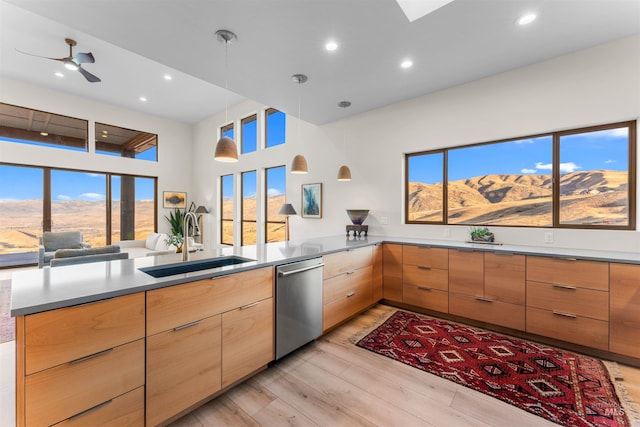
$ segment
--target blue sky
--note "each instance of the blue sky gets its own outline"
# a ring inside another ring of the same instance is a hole
[[[494,144],[489,144],[449,150],[448,155],[448,180],[452,181],[490,174],[550,174],[552,161],[552,136],[546,136]],[[561,138],[560,167],[562,173],[604,169],[611,170],[626,171],[628,167],[628,139],[625,127],[624,132],[618,129],[566,136]],[[442,154],[411,157],[409,167],[410,174],[409,181],[432,184],[442,182]]]

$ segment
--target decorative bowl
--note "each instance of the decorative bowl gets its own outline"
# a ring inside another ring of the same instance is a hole
[[[347,214],[354,225],[362,225],[362,224],[366,219],[368,215],[369,211],[368,209],[348,209],[346,210]]]

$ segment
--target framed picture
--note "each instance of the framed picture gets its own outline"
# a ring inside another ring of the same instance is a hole
[[[313,183],[311,184],[302,184],[302,209],[301,216],[307,218],[322,218],[322,183]]]
[[[163,208],[177,208],[182,209],[186,208],[187,192],[183,192],[163,191]]]

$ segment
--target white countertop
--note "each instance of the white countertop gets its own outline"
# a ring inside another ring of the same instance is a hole
[[[640,264],[640,254],[632,253],[511,245],[494,245],[401,237],[379,236],[357,237],[340,235],[320,238],[209,250],[190,254],[191,261],[233,255],[256,260],[250,262],[160,278],[155,278],[139,270],[140,268],[181,262],[182,254],[173,254],[154,257],[143,257],[124,260],[81,264],[17,272],[12,275],[11,315],[15,316],[35,313],[173,285],[267,266],[280,265],[343,250],[383,243],[413,244],[417,245],[533,255]]]

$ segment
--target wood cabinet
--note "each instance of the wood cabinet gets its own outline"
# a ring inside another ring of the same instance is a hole
[[[610,351],[633,357],[640,358],[640,265],[610,263]]]
[[[222,388],[226,387],[243,378],[274,360],[274,304],[273,297],[259,301],[254,302],[224,313],[222,317]]]
[[[273,267],[268,267],[159,289],[147,292],[147,320],[146,417],[148,425],[156,425],[172,418],[214,394],[220,390],[272,361],[274,356]]]
[[[402,258],[403,262],[402,267],[403,296],[402,302],[408,304],[446,313],[449,312],[448,294],[449,286],[449,272],[448,249],[422,246],[404,245]]]
[[[330,329],[353,315],[365,309],[373,304],[373,247],[365,247],[332,254],[324,256],[323,285],[323,331]]]
[[[385,243],[383,246],[383,298],[391,301],[402,302],[403,298],[403,245],[397,244],[389,244]]]
[[[17,373],[16,392],[18,425],[49,425],[64,422],[70,425],[78,422],[92,424],[86,420],[99,419],[108,422],[123,419],[142,422],[141,412],[122,409],[122,401],[116,399],[144,386],[144,323],[145,315],[144,294],[140,293],[97,302],[34,314],[17,318]],[[139,409],[144,407],[143,395],[136,391],[127,398],[136,401]]]
[[[449,313],[473,319],[519,330],[525,330],[525,257],[521,255],[515,255],[487,252],[463,250],[449,250]]]
[[[526,331],[532,333],[603,350],[609,350],[609,264],[605,262],[532,256],[527,256],[526,288],[527,292]]]
[[[373,298],[373,303],[380,301],[383,297],[383,244],[379,244],[373,247]]]

